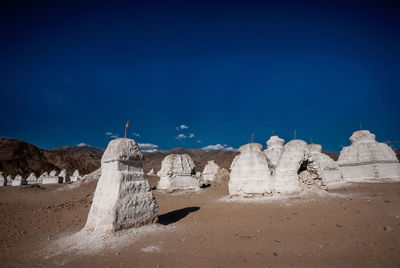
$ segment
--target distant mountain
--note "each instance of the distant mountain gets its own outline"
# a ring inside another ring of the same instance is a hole
[[[62,146],[57,148],[51,149],[48,151],[58,152],[62,151],[67,152],[86,152],[94,154],[100,157],[100,159],[106,149],[102,148],[99,148],[86,145],[84,146],[74,145],[76,146]]]
[[[98,152],[94,153],[90,151],[71,151],[58,149],[52,150],[47,150],[39,148],[33,145],[20,140],[0,138],[0,170],[6,175],[10,175],[14,176],[18,174],[25,176],[28,176],[33,171],[37,176],[45,172],[49,172],[53,170],[60,170],[65,169],[72,174],[77,168],[81,174],[86,174],[92,172],[100,167],[100,162],[101,156]]]

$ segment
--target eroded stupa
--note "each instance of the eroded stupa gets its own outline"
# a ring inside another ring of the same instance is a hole
[[[35,174],[36,173],[31,173],[26,180],[28,184],[36,184],[37,182],[37,178]]]
[[[300,168],[304,162],[308,160],[308,153],[307,142],[300,140],[292,140],[283,146],[283,150],[279,161],[276,166],[272,180],[273,189],[274,193],[283,194],[289,194],[299,192],[303,189],[299,179],[299,172]]]
[[[7,186],[7,177],[6,179],[3,175],[3,172],[0,171],[0,186]]]
[[[308,160],[310,168],[315,171],[319,178],[321,178],[323,185],[328,187],[328,186],[343,182],[342,174],[337,163],[331,158],[327,155],[322,152],[322,146],[318,144],[309,144],[308,149],[309,155]]]
[[[79,171],[80,170],[75,170],[73,174],[70,178],[70,181],[74,182],[80,180],[81,178]]]
[[[62,179],[62,183],[66,183],[71,181],[68,173],[67,170],[63,169],[58,176]]]
[[[265,154],[262,151],[262,145],[258,143],[252,143],[243,145],[239,148],[240,154],[236,156],[232,162],[231,167],[230,177],[228,185],[229,189],[229,194],[232,196],[242,196],[263,195],[272,191],[271,178],[271,174]]]
[[[195,165],[192,159],[189,155],[185,154],[170,154],[165,157],[162,162],[160,171],[157,174],[160,178],[158,189],[170,191],[181,190],[199,190],[199,179],[196,175],[196,170]]]
[[[26,180],[24,179],[23,178],[21,175],[17,175],[13,181],[12,182],[12,186],[19,186],[26,185],[28,184]]]
[[[271,136],[269,140],[266,142],[267,148],[264,152],[267,158],[268,164],[270,169],[273,174],[279,161],[283,151],[283,145],[285,141],[277,136]]]
[[[122,138],[111,141],[108,146],[102,157],[101,164],[101,173],[94,196],[93,201],[84,230],[90,232],[110,233],[122,229],[133,227],[138,227],[156,221],[157,217],[158,206],[142,169],[143,155],[135,141],[131,139]]]
[[[202,175],[202,179],[205,181],[214,181],[214,179],[220,168],[215,162],[214,160],[210,160],[206,165],[203,171]]]
[[[351,145],[342,148],[338,161],[339,166],[345,181],[352,182],[359,182],[378,181],[386,179],[391,180],[400,180],[400,165],[395,153],[386,143],[378,143],[375,139],[375,135],[366,130],[360,130],[355,132],[354,132],[350,138]]]

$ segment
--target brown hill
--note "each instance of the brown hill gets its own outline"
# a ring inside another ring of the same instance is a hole
[[[86,174],[92,172],[100,167],[100,160],[101,156],[90,152],[78,152],[58,150],[47,150],[41,149],[31,144],[19,140],[0,138],[0,170],[6,175],[10,175],[14,176],[18,174],[27,177],[32,171],[37,175],[54,170],[58,170],[67,169],[69,173],[73,173],[75,169],[79,169],[81,174]]]

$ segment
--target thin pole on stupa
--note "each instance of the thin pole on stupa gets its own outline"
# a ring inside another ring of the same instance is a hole
[[[129,129],[129,120],[128,120],[125,127],[125,131],[124,138],[126,138],[127,132],[128,127]]]
[[[362,130],[362,124],[360,124],[360,130]]]
[[[276,135],[275,134],[275,131],[273,129],[272,131],[272,136]]]
[[[313,140],[311,136],[310,138],[311,144],[313,144]]]
[[[252,133],[251,139],[251,143],[253,143],[254,139],[254,133]]]
[[[294,130],[294,139],[296,139],[296,130]]]

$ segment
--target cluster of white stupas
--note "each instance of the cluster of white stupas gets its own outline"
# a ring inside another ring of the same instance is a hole
[[[309,145],[301,140],[293,140],[285,144],[283,139],[276,136],[271,137],[267,144],[267,149],[263,151],[262,145],[255,143],[246,144],[240,147],[240,154],[232,161],[229,183],[229,195],[251,196],[277,193],[284,194],[294,193],[307,188],[321,188],[344,181],[361,180],[378,180],[382,178],[400,179],[400,166],[391,149],[376,142],[375,136],[366,131],[358,131],[353,134],[351,146],[343,148],[338,163],[321,152],[321,146],[316,144]],[[108,233],[127,228],[140,226],[157,221],[158,206],[149,184],[142,169],[143,155],[135,141],[131,139],[115,139],[110,142],[101,160],[101,174],[95,191],[92,205],[83,231],[90,233]],[[200,177],[196,172],[195,164],[188,154],[170,154],[162,162],[161,170],[157,173],[160,177],[159,190],[195,190],[199,188],[200,180],[207,181],[225,180],[229,177],[227,171],[220,167],[213,161],[209,161]],[[353,167],[363,172],[348,171]],[[361,168],[366,167],[368,172]]]
[[[314,143],[309,145],[301,140],[293,140],[285,144],[283,139],[273,135],[267,142],[267,149],[263,151],[262,144],[252,143],[244,145],[239,148],[240,154],[232,161],[229,185],[229,193],[233,196],[249,196],[271,194],[291,194],[299,192],[305,189],[314,188],[326,189],[333,185],[345,182],[366,182],[388,180],[400,180],[400,165],[393,150],[387,144],[375,142],[375,135],[366,130],[361,130],[353,133],[350,139],[352,145],[344,147],[337,162],[321,152],[322,146]]]
[[[5,178],[2,172],[0,172],[0,186],[9,186],[7,185],[15,186],[19,186],[31,184],[54,184],[72,182],[77,181],[81,179],[79,172],[79,170],[75,170],[72,176],[69,176],[68,172],[64,169],[59,173],[54,170],[49,173],[45,172],[41,175],[38,178],[35,173],[31,173],[25,180],[21,175],[18,175],[13,179],[11,175],[9,175]]]

